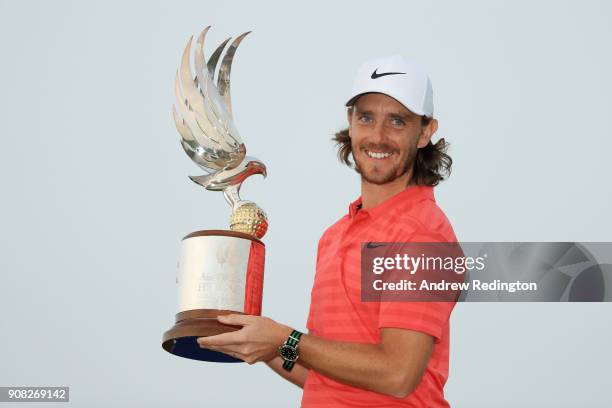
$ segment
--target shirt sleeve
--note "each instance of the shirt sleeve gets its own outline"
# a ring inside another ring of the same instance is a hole
[[[403,302],[396,301],[392,302],[380,302],[378,328],[396,328],[413,330],[425,333],[433,336],[437,344],[442,337],[448,324],[451,312],[456,302]]]
[[[383,301],[380,302],[378,322],[378,328],[396,328],[413,330],[425,333],[434,337],[435,343],[438,343],[447,329],[451,313],[455,305],[455,301]],[[415,233],[411,233],[407,236],[400,234],[396,235],[395,242],[442,242],[449,241],[439,234],[431,231],[420,231]]]

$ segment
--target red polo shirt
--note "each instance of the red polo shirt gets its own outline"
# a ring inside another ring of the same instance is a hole
[[[432,186],[412,186],[368,210],[359,210],[361,198],[350,204],[349,213],[325,231],[319,242],[318,248],[315,279],[311,294],[311,301],[307,327],[312,334],[329,339],[348,342],[379,343],[379,329],[386,327],[401,328],[423,332],[434,337],[434,349],[420,382],[414,391],[403,399],[342,384],[310,369],[305,383],[302,404],[302,408],[323,407],[449,407],[442,390],[448,376],[449,346],[449,317],[454,306],[454,302],[361,302],[361,242],[457,242],[456,238],[450,223],[435,201]]]

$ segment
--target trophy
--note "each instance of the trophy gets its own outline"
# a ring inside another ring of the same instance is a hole
[[[218,62],[230,38],[223,41],[206,61],[204,54],[204,44],[209,25],[199,35],[194,53],[195,77],[191,71],[190,60],[192,36],[185,47],[175,82],[176,101],[173,107],[173,116],[184,152],[207,174],[200,176],[189,176],[192,181],[208,190],[221,191],[232,209],[229,230],[203,230],[190,233],[182,239],[178,269],[178,312],[175,317],[175,325],[164,333],[162,347],[172,354],[196,360],[222,362],[239,362],[243,361],[219,352],[202,348],[197,344],[196,338],[237,330],[241,327],[220,324],[215,317],[222,314],[235,313],[261,315],[265,246],[261,240],[267,230],[268,224],[265,212],[254,203],[240,199],[239,193],[242,182],[251,175],[258,174],[266,175],[266,167],[261,161],[246,155],[246,149],[233,122],[230,93],[230,74],[232,62],[238,46],[249,31],[235,38],[223,56],[215,82],[215,73]]]

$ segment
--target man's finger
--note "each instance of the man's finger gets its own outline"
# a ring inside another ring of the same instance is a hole
[[[227,351],[228,352],[223,352],[226,354],[231,356],[231,357],[239,359],[244,361],[246,357],[242,354],[237,352]]]
[[[250,323],[250,322],[253,317],[254,316],[239,314],[228,314],[222,315],[217,316],[218,321],[224,324],[233,325],[239,325],[243,326]]]
[[[198,344],[202,347],[213,346],[222,346],[240,344],[241,342],[240,340],[241,336],[240,331],[236,331],[232,332],[223,333],[218,335],[205,337],[201,337],[197,339]]]

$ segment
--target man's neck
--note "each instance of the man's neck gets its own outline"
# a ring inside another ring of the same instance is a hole
[[[374,207],[409,187],[413,185],[412,180],[411,182],[412,170],[394,180],[391,182],[380,185],[370,183],[362,179],[361,182],[361,186],[362,204],[361,208],[366,210]]]

